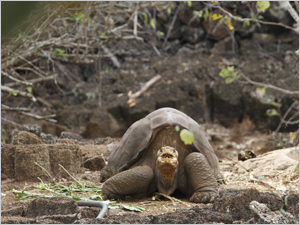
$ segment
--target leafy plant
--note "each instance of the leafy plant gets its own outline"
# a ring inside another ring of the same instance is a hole
[[[144,18],[144,26],[147,27],[148,23],[148,18],[147,13],[145,13],[143,14]]]
[[[236,80],[240,78],[240,74],[235,69],[233,66],[230,66],[225,69],[222,69],[219,74],[219,76],[220,76],[225,79],[225,83],[227,84],[231,83]]]
[[[264,12],[270,7],[270,2],[268,1],[258,1],[256,2],[256,6],[257,6],[259,11]]]
[[[156,24],[154,19],[151,19],[150,22],[151,27],[154,29],[156,29]]]
[[[164,32],[158,31],[157,32],[157,38],[160,39],[163,35],[164,37]]]
[[[299,162],[294,170],[295,173],[298,174],[299,174]]]
[[[107,39],[107,35],[104,33],[103,33],[98,37],[101,39]]]
[[[55,56],[61,56],[65,59],[66,59],[65,54],[64,56],[65,50],[63,50],[59,48],[55,48],[55,50],[53,54]]]
[[[15,91],[11,90],[9,93],[10,95],[17,96],[17,93]]]
[[[78,13],[80,14],[76,13],[68,18],[72,19],[76,19],[76,21],[80,24],[82,24],[82,19],[84,14],[82,13]]]
[[[266,111],[266,115],[271,116],[279,116],[280,115],[278,111],[276,109],[272,108],[273,109],[269,109]]]

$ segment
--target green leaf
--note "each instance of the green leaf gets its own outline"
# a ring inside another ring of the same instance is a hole
[[[171,13],[171,8],[170,5],[167,9],[167,12],[169,16]]]
[[[180,64],[183,66],[186,66],[188,64],[184,62]]]
[[[225,84],[227,84],[231,83],[236,79],[233,77],[227,77],[225,80]]]
[[[55,56],[63,56],[61,57],[66,58],[64,54],[65,50],[59,49],[60,48],[55,48],[55,50],[53,54]]]
[[[282,104],[280,103],[278,103],[274,101],[272,101],[271,104],[272,105],[276,107],[277,108],[281,108]]]
[[[296,174],[299,174],[299,163],[298,163],[294,171]]]
[[[31,86],[27,86],[26,89],[29,93],[32,93],[32,87]]]
[[[157,38],[160,39],[163,35],[164,37],[164,32],[158,31],[157,32]]]
[[[147,27],[148,23],[148,18],[147,13],[145,13],[143,14],[144,18],[144,26]]]
[[[193,6],[192,5],[192,2],[191,1],[187,1],[188,8],[189,7]]]
[[[179,132],[180,128],[177,124],[175,127],[176,132]]]
[[[280,115],[276,109],[272,108],[273,109],[269,109],[266,111],[266,115],[271,116],[279,116]]]
[[[153,19],[151,19],[150,22],[151,27],[154,29],[156,29],[156,27],[155,20]]]
[[[103,199],[101,195],[92,195],[94,196],[90,196],[89,199],[97,201],[103,201]]]
[[[147,210],[141,207],[136,207],[129,205],[120,205],[125,209],[131,211],[142,212]]]
[[[229,70],[227,69],[222,69],[219,74],[219,76],[221,76],[223,78],[227,78],[229,75]]]
[[[295,50],[295,53],[298,57],[299,55],[299,48],[296,52]]]
[[[105,33],[103,33],[98,37],[101,39],[107,39],[107,37]]]
[[[260,29],[261,28],[261,24],[259,23],[257,23],[257,25]]]
[[[193,144],[194,139],[194,135],[189,131],[186,129],[184,129],[180,131],[180,137],[182,141],[183,141],[185,145],[189,145]]]
[[[265,95],[266,89],[264,86],[263,88],[257,87],[255,93],[256,91],[256,95],[261,98]]]
[[[105,73],[108,73],[109,71],[109,67],[106,67],[105,69]]]
[[[10,95],[17,96],[17,93],[16,92],[12,90],[12,91],[9,92]]]
[[[264,12],[266,12],[264,11],[270,7],[270,2],[268,1],[257,1],[256,4],[258,8],[259,11]]]
[[[284,202],[285,206],[288,206],[288,200],[289,194],[285,196],[285,204]]]
[[[250,24],[250,21],[247,20],[243,22],[243,26],[245,27],[248,26],[249,28]]]
[[[72,194],[72,199],[78,201],[82,200],[81,199],[80,197],[73,195]]]
[[[255,19],[255,17],[253,13],[251,11],[250,16],[252,19]]]
[[[285,214],[285,210],[281,208],[280,211],[282,214]]]

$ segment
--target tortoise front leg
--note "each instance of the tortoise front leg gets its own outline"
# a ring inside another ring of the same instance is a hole
[[[122,172],[117,174],[105,181],[102,188],[102,193],[105,199],[124,199],[126,195],[130,195],[136,198],[140,198],[146,196],[149,187],[152,180],[153,180],[154,176],[153,170],[148,166],[139,166]]]
[[[192,187],[193,191],[192,197],[189,200],[198,203],[209,203],[214,201],[217,195],[218,191],[218,185],[212,169],[209,164],[206,158],[203,154],[197,152],[193,152],[187,156],[184,162],[186,171],[188,178],[188,184]]]

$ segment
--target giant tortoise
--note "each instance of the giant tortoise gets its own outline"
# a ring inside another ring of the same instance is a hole
[[[135,198],[140,198],[150,195],[157,190],[162,194],[170,195],[177,189],[187,195],[191,196],[190,201],[200,203],[209,203],[214,201],[218,192],[218,188],[217,179],[222,179],[223,177],[219,170],[219,163],[213,149],[205,136],[198,123],[185,114],[172,108],[161,108],[151,113],[144,118],[134,123],[126,132],[119,142],[108,145],[109,158],[108,163],[101,172],[100,179],[103,183],[102,192],[105,199],[124,199],[125,196],[131,196]],[[180,138],[180,134],[176,131],[175,126],[179,126],[179,128],[189,130],[194,136],[194,141],[192,145],[185,145]]]

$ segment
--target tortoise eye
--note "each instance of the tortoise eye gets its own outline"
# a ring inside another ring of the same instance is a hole
[[[158,151],[163,152],[162,149],[162,148]]]
[[[175,149],[173,149],[173,153],[175,153]]]

